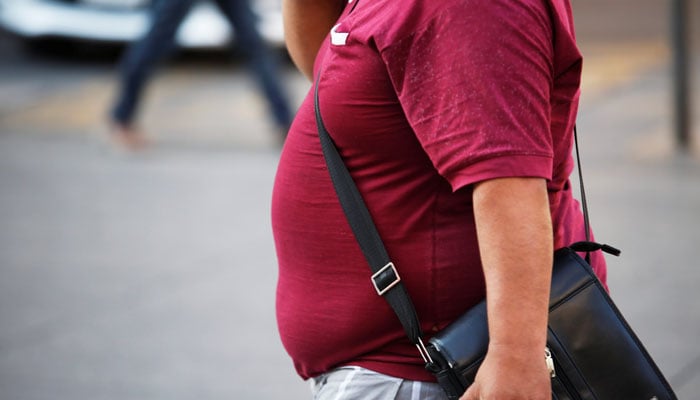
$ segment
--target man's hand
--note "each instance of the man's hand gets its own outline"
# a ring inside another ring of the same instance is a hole
[[[476,184],[473,192],[474,210],[480,252],[486,281],[487,303],[490,343],[485,360],[477,374],[475,382],[466,392],[462,400],[484,399],[493,400],[538,400],[551,398],[550,382],[544,355],[553,251],[552,223],[545,179],[535,178],[504,178],[486,181]]]
[[[461,398],[461,400],[480,400],[484,399],[493,400],[530,400],[551,399],[551,385],[549,372],[546,366],[544,355],[544,350],[531,352],[527,351],[518,354],[519,349],[501,348],[503,349],[490,348],[487,355],[478,372],[474,383]]]

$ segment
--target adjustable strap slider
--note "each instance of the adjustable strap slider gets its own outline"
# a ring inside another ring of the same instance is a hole
[[[383,296],[386,292],[399,283],[401,279],[393,263],[389,262],[383,267],[378,271],[372,275],[371,279],[374,287],[378,294],[378,295]]]
[[[569,246],[572,250],[579,252],[591,252],[600,250],[614,256],[618,256],[622,253],[620,250],[612,246],[605,244],[600,244],[595,242],[589,241],[582,241],[574,243]]]

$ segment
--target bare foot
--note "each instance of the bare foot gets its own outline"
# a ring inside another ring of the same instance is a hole
[[[115,123],[111,126],[109,134],[110,141],[116,146],[122,149],[132,151],[137,151],[142,150],[148,146],[149,142],[146,136],[139,130],[131,126]]]

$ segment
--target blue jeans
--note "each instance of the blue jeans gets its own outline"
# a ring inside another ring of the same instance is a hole
[[[132,122],[139,105],[144,88],[158,63],[175,49],[175,38],[177,30],[196,0],[155,0],[153,4],[151,25],[145,36],[130,46],[120,62],[121,78],[121,86],[118,98],[111,112],[114,121],[127,125]],[[276,60],[257,30],[256,17],[251,8],[248,0],[216,0],[216,3],[231,24],[235,33],[236,43],[248,60],[250,68],[257,80],[268,102],[276,123],[281,128],[286,129],[291,122],[292,117],[287,98],[279,80]]]

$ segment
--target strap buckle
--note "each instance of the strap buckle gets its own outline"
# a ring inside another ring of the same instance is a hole
[[[378,294],[378,295],[382,296],[389,290],[398,284],[401,280],[399,275],[393,262],[389,262],[383,267],[371,276],[372,282],[374,287]]]
[[[418,338],[418,344],[417,342],[416,346],[418,349],[421,356],[426,364],[433,364],[434,362],[431,357],[428,351],[421,338]]]

